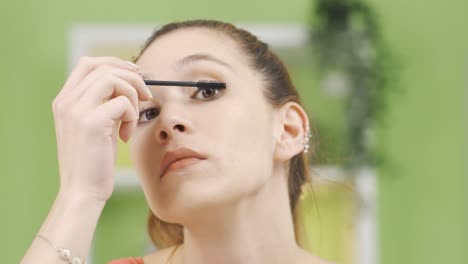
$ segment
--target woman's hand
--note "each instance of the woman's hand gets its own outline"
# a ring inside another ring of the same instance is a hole
[[[60,173],[60,193],[68,195],[83,195],[102,200],[107,201],[113,192],[114,186],[114,177],[117,148],[117,129],[122,140],[126,142],[130,138],[138,120],[138,100],[144,101],[152,98],[150,91],[139,74],[137,66],[120,59],[112,57],[83,57],[70,75],[62,89],[52,103],[56,132]]]

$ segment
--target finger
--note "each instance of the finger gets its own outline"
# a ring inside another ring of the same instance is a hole
[[[137,120],[133,121],[126,122],[122,121],[120,126],[119,135],[121,139],[125,142],[129,142],[128,141],[131,137],[132,136],[137,124]]]
[[[101,105],[103,101],[107,101],[114,97],[123,96],[127,97],[133,106],[135,113],[139,112],[138,107],[138,97],[136,89],[127,82],[115,76],[110,74],[111,75],[103,76],[98,80],[88,89],[84,92],[83,96],[79,100],[82,105],[83,109],[93,109]]]
[[[137,89],[138,97],[141,101],[152,99],[152,95],[149,89],[145,84],[140,74],[135,72],[124,69],[114,67],[107,65],[101,65],[96,69],[84,78],[76,88],[69,93],[68,100],[76,101],[84,92],[87,89],[100,78],[106,74],[110,74],[120,78],[126,81]]]
[[[118,121],[122,121],[120,129],[119,134],[121,138],[124,142],[127,142],[136,126],[138,119],[138,115],[134,110],[132,104],[127,97],[123,96],[118,96],[99,106],[95,111],[96,115],[96,119],[102,121],[111,120]]]
[[[81,80],[100,65],[105,64],[112,66],[117,67],[128,70],[138,72],[139,70],[138,66],[133,65],[126,61],[116,57],[89,57],[85,56],[81,57],[78,63],[73,70],[69,76],[62,89],[59,93],[57,97],[60,98],[70,92],[79,82]]]

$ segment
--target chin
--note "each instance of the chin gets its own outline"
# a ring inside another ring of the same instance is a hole
[[[202,214],[206,215],[221,208],[226,208],[226,205],[238,199],[233,193],[233,188],[226,184],[214,183],[209,184],[205,179],[205,181],[199,180],[200,181],[193,180],[191,181],[185,181],[170,191],[168,190],[163,193],[158,194],[153,212],[161,219],[167,222],[174,223],[182,223],[187,219],[196,215]],[[226,185],[226,188],[221,187]]]

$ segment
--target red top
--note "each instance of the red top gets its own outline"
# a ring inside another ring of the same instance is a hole
[[[135,257],[130,257],[128,258],[124,258],[110,261],[108,264],[144,264],[143,259],[144,258],[139,257],[133,258]]]

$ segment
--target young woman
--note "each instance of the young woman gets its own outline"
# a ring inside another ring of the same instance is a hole
[[[53,109],[56,125],[60,171],[60,190],[51,212],[21,263],[63,263],[82,260],[87,256],[96,225],[103,208],[113,191],[117,133],[130,144],[131,156],[150,210],[148,233],[158,250],[146,256],[111,261],[112,264],[142,264],[173,263],[177,264],[246,263],[326,263],[300,247],[298,240],[296,207],[303,185],[308,184],[309,120],[300,102],[299,96],[284,65],[267,45],[248,32],[224,22],[203,20],[193,20],[165,25],[149,38],[133,65],[114,57],[82,58],[53,102]],[[150,84],[146,79],[210,83],[204,88],[178,85]],[[60,259],[53,247],[69,249],[58,253],[66,256]],[[222,85],[209,87],[213,83]]]

